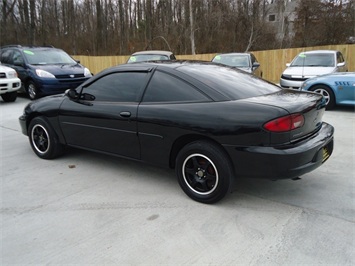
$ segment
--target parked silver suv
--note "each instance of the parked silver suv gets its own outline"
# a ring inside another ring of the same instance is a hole
[[[281,76],[280,83],[280,87],[295,89],[299,89],[304,81],[310,78],[321,75],[336,72],[347,72],[347,68],[346,63],[343,56],[341,52],[332,50],[315,50],[311,51],[303,52],[297,55],[290,64],[286,64],[287,67]]]

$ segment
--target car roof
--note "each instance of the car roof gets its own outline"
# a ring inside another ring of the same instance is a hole
[[[132,56],[136,55],[149,54],[149,55],[151,54],[156,55],[154,54],[159,55],[165,55],[169,56],[173,54],[171,51],[157,50],[149,50],[145,51],[139,51],[132,54]]]
[[[252,54],[248,52],[243,53],[235,52],[231,53],[222,53],[216,54],[220,56],[221,55],[248,55]]]
[[[54,48],[56,47],[49,45],[51,46],[40,46],[24,45],[7,45],[0,47],[3,48],[29,48],[33,49],[40,48]]]
[[[53,49],[57,50],[61,50],[62,49],[51,46],[30,46],[14,45],[5,45],[7,46],[2,46],[1,49],[12,49],[29,50],[53,50]]]
[[[123,64],[115,66],[108,69],[130,69],[145,68],[147,69],[157,67],[159,66],[164,67],[172,68],[172,69],[180,67],[194,67],[202,65],[217,65],[209,61],[195,60],[164,60],[162,61],[145,61],[139,62],[132,64]]]
[[[300,52],[304,54],[320,53],[331,53],[333,54],[339,52],[335,50],[311,50],[313,51],[308,51]]]

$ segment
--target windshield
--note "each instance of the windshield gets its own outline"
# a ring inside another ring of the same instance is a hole
[[[183,66],[176,69],[196,79],[210,87],[222,93],[227,96],[232,100],[242,99],[259,96],[276,92],[282,90],[280,87],[256,77],[245,73],[236,69],[215,65],[206,65],[202,64],[200,65],[192,65],[184,67]]]
[[[140,55],[135,55],[130,57],[127,63],[141,62],[146,61],[154,61],[165,60],[169,60],[169,57],[167,55],[153,54],[144,54]]]
[[[217,55],[212,61],[212,62],[219,63],[230,66],[235,67],[250,67],[250,64],[249,55]]]
[[[68,54],[61,50],[53,49],[46,49],[40,50],[35,49],[31,50],[23,50],[23,52],[29,64],[36,65],[58,64],[77,64],[76,61],[71,58]]]
[[[334,55],[329,53],[310,54],[300,53],[294,60],[291,64],[290,66],[295,67],[303,66],[308,67],[334,67],[335,65],[335,60]]]

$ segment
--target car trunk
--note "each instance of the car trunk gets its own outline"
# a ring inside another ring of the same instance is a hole
[[[265,95],[259,97],[249,98],[248,101],[260,104],[279,107],[284,109],[290,114],[302,114],[304,118],[304,124],[300,127],[287,132],[271,133],[270,140],[270,144],[284,144],[286,139],[290,142],[295,142],[304,139],[318,131],[322,125],[322,119],[326,106],[324,98],[320,95],[315,93],[303,92],[288,90],[282,90],[276,93]]]

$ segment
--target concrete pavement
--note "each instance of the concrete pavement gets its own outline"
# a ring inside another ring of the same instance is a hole
[[[232,193],[216,205],[205,205],[193,201],[182,192],[172,171],[121,159],[74,149],[70,149],[64,156],[54,160],[41,160],[32,152],[28,140],[20,131],[18,119],[29,100],[20,96],[15,103],[5,103],[0,100],[1,210],[1,265],[57,264],[98,265],[108,264],[119,265],[328,265],[355,265],[355,114],[353,108],[338,108],[333,111],[326,111],[324,119],[335,127],[335,149],[333,155],[323,166],[296,181],[238,180]]]

